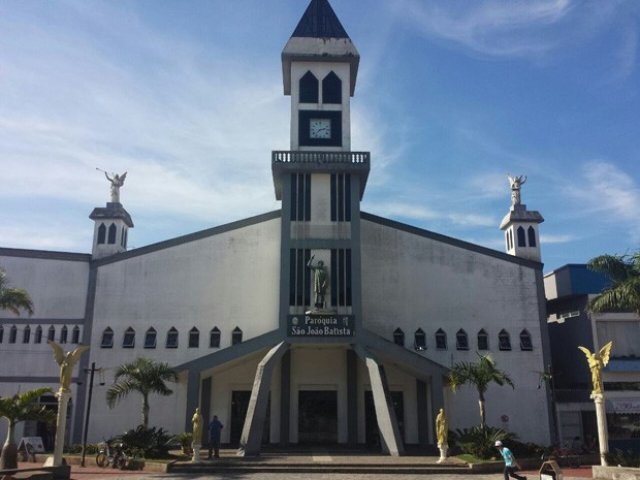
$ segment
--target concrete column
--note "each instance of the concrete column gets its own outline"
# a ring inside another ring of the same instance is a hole
[[[192,417],[193,413],[198,406],[201,379],[200,378],[200,370],[190,369],[188,372],[186,408],[185,417],[185,424],[184,431],[187,432],[192,430]]]
[[[346,350],[347,396],[347,428],[348,432],[347,443],[354,447],[357,443],[358,424],[357,405],[358,382],[357,373],[357,356],[353,350]]]
[[[390,456],[399,456],[404,454],[404,447],[398,426],[396,416],[390,396],[386,377],[383,366],[375,359],[371,353],[359,345],[355,345],[354,349],[358,355],[364,360],[369,374],[372,391],[372,395],[379,429],[384,449]]]
[[[431,378],[430,386],[431,400],[431,419],[430,426],[432,426],[436,418],[440,408],[444,408],[444,394],[443,390],[444,384],[442,375],[434,374]],[[433,436],[434,442],[433,440],[434,445],[437,441],[435,432],[434,430]]]
[[[598,435],[599,444],[600,460],[602,466],[607,466],[606,455],[608,452],[608,430],[604,400],[604,396],[600,393],[592,393],[591,397],[594,401],[596,414]]]
[[[268,400],[271,376],[275,367],[279,362],[280,359],[289,348],[289,344],[285,342],[281,342],[270,350],[260,362],[257,368],[251,395],[243,428],[240,440],[240,446],[238,454],[244,456],[252,456],[259,455]]]
[[[291,402],[291,352],[287,351],[283,356],[281,362],[281,372],[280,425],[280,445],[284,446],[289,444],[290,440],[289,432],[290,428]]]
[[[427,384],[423,381],[416,378],[416,397],[418,429],[418,438],[419,444],[422,449],[426,448],[429,443],[429,417],[427,410],[428,407],[427,402]]]
[[[65,439],[67,416],[67,408],[71,393],[70,391],[61,387],[57,393],[58,399],[58,407],[56,427],[56,434],[53,455],[46,459],[44,466],[59,466],[63,465],[63,451]]]

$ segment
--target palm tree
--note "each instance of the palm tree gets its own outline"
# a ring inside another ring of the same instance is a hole
[[[488,355],[479,355],[479,361],[475,363],[467,362],[461,362],[454,364],[449,374],[449,385],[454,393],[459,386],[468,384],[475,386],[478,392],[481,426],[483,430],[486,425],[485,400],[485,394],[490,384],[495,383],[501,386],[506,384],[515,389],[515,386],[508,374],[498,369],[494,360]]]
[[[27,311],[29,315],[33,315],[33,303],[27,291],[19,288],[9,288],[8,278],[5,271],[0,267],[0,309],[4,310],[8,310],[17,315],[20,315],[20,309]]]
[[[611,280],[612,285],[604,290],[599,296],[590,301],[589,308],[592,312],[621,311],[633,311],[640,316],[640,251],[630,255],[602,255],[591,259],[588,263],[588,268],[604,275]]]
[[[56,413],[52,410],[47,410],[45,406],[36,403],[41,396],[47,393],[51,393],[51,388],[39,388],[9,397],[0,398],[0,416],[6,419],[8,423],[7,437],[0,456],[0,470],[17,468],[17,447],[15,443],[15,428],[16,424],[22,421],[32,420],[49,422],[54,420]]]
[[[108,406],[112,408],[123,398],[128,396],[132,392],[137,392],[141,394],[143,398],[142,415],[142,424],[147,430],[149,421],[149,395],[153,393],[159,394],[165,396],[171,395],[173,391],[167,387],[166,382],[176,382],[178,379],[177,372],[168,366],[168,364],[154,361],[143,357],[140,357],[132,362],[121,365],[117,370],[115,374],[114,383],[106,392],[106,398]]]

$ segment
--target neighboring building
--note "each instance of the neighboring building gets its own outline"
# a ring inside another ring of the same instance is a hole
[[[612,339],[613,345],[610,361],[603,374],[610,448],[634,449],[640,452],[640,317],[632,313],[587,313],[588,302],[610,284],[605,275],[589,270],[585,264],[569,264],[545,275],[545,286],[552,357],[553,390],[560,442],[570,444],[576,436],[584,443],[597,442],[596,418],[594,404],[590,398],[591,390],[591,377],[585,355],[577,347],[582,345],[591,351],[598,350]]]
[[[95,232],[92,256],[0,248],[0,260],[14,284],[31,291],[37,314],[32,318],[3,317],[2,363],[0,367],[0,395],[44,384],[55,385],[57,372],[45,341],[48,335],[64,344],[89,343],[92,350],[82,358],[82,370],[94,361],[110,382],[115,367],[140,355],[168,362],[180,371],[180,381],[171,397],[153,397],[150,422],[176,433],[189,428],[194,409],[199,406],[206,419],[216,414],[224,424],[222,443],[245,446],[247,453],[257,453],[261,441],[282,444],[381,444],[391,453],[402,453],[405,444],[433,445],[435,413],[444,405],[452,429],[479,424],[476,390],[464,387],[453,396],[443,383],[449,367],[457,361],[477,361],[477,353],[490,353],[518,384],[516,389],[494,386],[487,393],[487,423],[517,432],[523,440],[547,444],[552,430],[549,391],[538,387],[538,373],[550,362],[538,227],[543,217],[520,204],[519,182],[513,193],[511,209],[501,224],[510,255],[359,211],[370,168],[370,152],[351,152],[350,99],[355,90],[359,54],[326,0],[312,0],[283,52],[284,94],[291,97],[291,150],[272,152],[273,182],[283,209],[127,252],[127,230],[134,224],[119,200],[94,210]],[[105,406],[104,387],[94,387],[89,441],[123,432],[139,422],[140,399],[133,395],[112,411]],[[81,373],[73,396],[71,438],[79,442],[87,394],[86,374]]]

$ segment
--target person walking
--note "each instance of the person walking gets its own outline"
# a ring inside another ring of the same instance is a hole
[[[503,443],[499,440],[495,442],[495,447],[497,447],[501,454],[503,458],[505,463],[504,474],[504,480],[509,480],[509,476],[518,480],[527,480],[527,476],[522,476],[515,473],[519,466],[514,456],[510,450],[502,444]]]
[[[209,445],[208,458],[211,459],[212,457],[212,450],[213,450],[215,458],[219,458],[219,454],[221,435],[221,430],[224,428],[222,423],[218,419],[217,415],[214,415],[212,420],[209,424]]]

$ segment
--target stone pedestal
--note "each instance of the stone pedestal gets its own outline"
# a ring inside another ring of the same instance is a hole
[[[437,463],[441,463],[445,461],[448,457],[448,445],[445,445],[441,446],[439,445],[440,456],[439,461],[438,459]]]
[[[61,387],[56,395],[58,398],[58,408],[56,426],[56,433],[53,456],[48,457],[43,466],[59,466],[63,465],[63,453],[66,429],[67,413],[68,402],[71,396],[71,392]]]
[[[606,455],[608,452],[608,431],[605,406],[604,401],[604,397],[602,393],[592,393],[591,397],[594,401],[596,414],[598,435],[599,444],[600,460],[602,466],[607,466]]]
[[[192,446],[193,453],[192,456],[191,463],[200,463],[201,461],[201,456],[200,458],[201,452],[201,445],[199,444],[195,444],[195,442]]]

